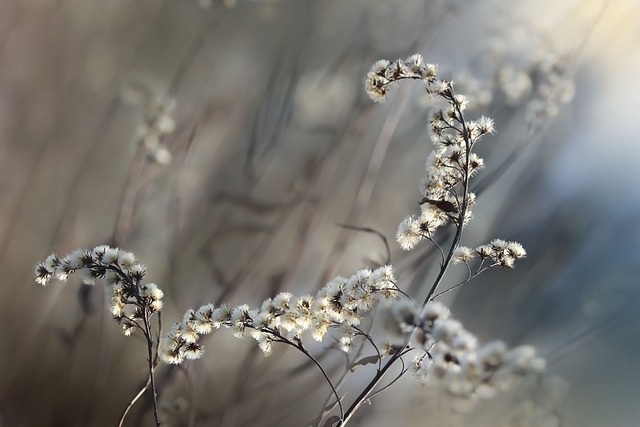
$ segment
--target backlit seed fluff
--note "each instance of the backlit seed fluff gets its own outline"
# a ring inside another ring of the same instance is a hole
[[[492,257],[495,255],[495,251],[491,245],[487,244],[486,245],[482,245],[475,248],[475,250],[479,257],[483,260],[487,258]]]
[[[342,326],[342,348],[348,348],[355,335],[352,326],[359,324],[364,313],[372,309],[377,302],[384,298],[393,298],[398,294],[392,267],[384,266],[375,270],[363,269],[346,278],[338,277],[330,281],[313,296],[309,295],[297,297],[285,292],[268,299],[261,304],[259,309],[251,309],[246,305],[234,307],[206,305],[196,311],[190,310],[186,312],[181,323],[176,324],[162,342],[163,359],[172,363],[181,363],[187,356],[185,349],[187,345],[198,343],[200,336],[211,332],[220,327],[231,328],[236,338],[244,338],[247,333],[257,340],[259,346],[267,356],[271,351],[272,343],[284,340],[300,339],[307,329],[315,341],[322,341],[332,326]]]
[[[144,266],[138,263],[134,254],[104,245],[100,245],[90,250],[82,249],[74,250],[64,257],[59,257],[54,254],[49,256],[44,262],[37,265],[34,272],[36,282],[45,285],[54,277],[64,282],[71,274],[78,274],[84,284],[92,285],[97,281],[102,282],[110,293],[110,311],[114,318],[121,324],[126,335],[133,333],[136,329],[128,318],[142,319],[143,313],[150,315],[161,310],[163,293],[156,284],[151,283],[146,285],[140,283],[144,275]]]
[[[396,235],[396,239],[401,248],[405,251],[413,249],[416,245],[423,237],[421,233],[420,222],[413,217],[406,217],[400,224],[397,231]]]
[[[443,304],[438,301],[431,301],[423,308],[422,313],[422,318],[427,321],[432,323],[436,321],[448,318],[450,315],[450,310]]]
[[[433,91],[428,87],[436,80],[437,66],[430,64],[425,64],[421,55],[415,54],[404,60],[399,59],[392,62],[383,59],[375,62],[370,69],[366,76],[365,83],[365,91],[374,102],[381,102],[385,101],[391,85],[403,79],[419,79],[426,83],[428,92]]]
[[[507,248],[508,243],[504,240],[500,239],[495,239],[493,240],[492,240],[490,244],[491,244],[494,250],[498,252],[503,251]]]
[[[136,262],[135,255],[130,252],[124,252],[120,254],[119,261],[120,266],[124,269],[128,269],[132,267]]]
[[[412,73],[416,74],[423,73],[426,67],[424,61],[423,57],[419,54],[415,54],[408,57],[405,61],[406,65]]]
[[[372,101],[377,102],[382,102],[386,101],[388,92],[388,86],[389,82],[384,76],[380,76],[376,74],[370,74],[367,78],[365,84],[365,91],[369,96]]]
[[[509,254],[510,255],[514,258],[516,259],[520,259],[526,257],[526,252],[522,245],[520,243],[516,242],[509,242],[507,245],[506,249]]]
[[[478,121],[478,127],[482,134],[494,133],[494,127],[495,125],[494,120],[488,117],[482,116]]]
[[[454,263],[468,263],[472,259],[473,259],[475,255],[474,251],[470,248],[465,246],[458,246],[455,250],[452,258]]]

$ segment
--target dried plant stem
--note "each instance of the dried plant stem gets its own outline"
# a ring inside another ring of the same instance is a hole
[[[160,427],[160,422],[159,418],[157,398],[157,394],[154,371],[153,341],[152,336],[151,328],[149,322],[149,315],[146,311],[143,316],[143,319],[145,331],[145,335],[147,339],[148,362],[149,370],[149,380],[151,387],[153,405],[154,415],[156,427]]]
[[[154,358],[153,351],[153,338],[149,319],[149,315],[145,313],[143,320],[144,333],[147,344],[148,359],[149,373],[149,377],[146,383],[138,393],[131,401],[125,410],[119,422],[118,427],[122,427],[129,412],[134,405],[145,392],[151,387],[154,415],[156,427],[160,427],[160,423],[158,410],[157,395],[154,370],[157,365],[157,356]]]
[[[340,411],[340,415],[341,419],[344,418],[344,411],[342,405],[341,400],[333,383],[324,369],[317,359],[310,354],[303,345],[301,341],[293,342],[284,337],[279,334],[269,331],[271,333],[276,336],[279,341],[294,347],[300,351],[311,361],[315,364],[315,365],[321,372],[331,389],[333,394],[336,398],[337,403]]]
[[[125,420],[129,412],[134,405],[137,401],[144,393],[148,388],[150,384],[150,378],[149,378],[146,383],[133,399],[131,401],[126,408],[118,424],[118,427],[123,427],[124,423]]]
[[[375,376],[355,400],[342,417],[337,427],[344,427],[359,408],[366,402],[373,390],[379,383],[387,372],[403,354],[404,347],[395,353],[394,353],[381,369],[379,369]]]

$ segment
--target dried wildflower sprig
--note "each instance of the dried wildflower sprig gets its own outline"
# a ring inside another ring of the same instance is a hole
[[[515,261],[526,257],[526,251],[520,243],[516,242],[510,242],[500,239],[494,239],[488,244],[482,245],[473,249],[463,246],[459,246],[454,253],[453,261],[468,264],[473,258],[480,258],[480,263],[477,268],[476,273],[482,272],[487,269],[499,267],[504,268],[514,268]],[[489,260],[488,264],[485,262]]]
[[[296,297],[286,291],[264,301],[260,308],[250,309],[247,304],[234,307],[223,305],[217,307],[212,304],[205,305],[196,310],[189,310],[185,314],[182,322],[174,324],[170,332],[163,340],[161,348],[161,357],[166,363],[180,364],[189,359],[199,359],[203,353],[203,346],[199,343],[200,337],[222,327],[233,330],[233,335],[238,338],[244,338],[248,332],[258,343],[265,356],[271,355],[273,343],[281,343],[289,345],[299,350],[317,366],[330,386],[339,408],[342,420],[344,413],[341,400],[333,383],[321,365],[306,349],[303,343],[303,334],[309,330],[314,340],[323,341],[331,327],[339,331],[338,342],[341,350],[349,352],[356,336],[365,335],[358,327],[364,314],[369,311],[381,300],[395,299],[401,292],[397,287],[392,268],[387,265],[374,270],[362,269],[347,278],[337,277],[330,281],[313,296],[308,295]]]
[[[286,291],[264,301],[259,308],[251,309],[246,305],[231,307],[223,305],[217,307],[212,304],[205,305],[196,310],[187,310],[181,323],[176,323],[163,342],[160,354],[166,363],[179,364],[186,359],[199,359],[204,351],[199,343],[200,337],[222,327],[232,329],[236,338],[244,338],[247,331],[258,343],[261,349],[267,355],[271,354],[273,342],[301,342],[303,333],[309,330],[314,340],[323,341],[331,327],[339,329],[340,335],[338,339],[340,347],[345,352],[349,351],[354,337],[360,334],[356,328],[361,322],[363,315],[372,309],[377,302],[383,299],[393,299],[399,295],[392,268],[388,265],[372,271],[367,269],[360,270],[348,278],[336,277],[314,295],[296,297]]]
[[[425,354],[431,360],[437,360],[430,354],[431,349],[436,355],[443,354],[443,361],[453,354],[450,348],[454,343],[427,333],[427,326],[435,304],[432,300],[450,264],[455,261],[467,263],[476,255],[474,251],[459,247],[464,226],[471,218],[471,208],[475,201],[475,196],[470,190],[470,178],[485,165],[483,160],[472,151],[477,141],[494,130],[493,119],[483,117],[476,121],[467,121],[463,113],[469,104],[464,96],[455,94],[452,82],[437,79],[437,66],[425,63],[420,55],[414,55],[404,60],[389,61],[381,60],[376,62],[367,75],[364,89],[375,102],[385,101],[392,86],[405,79],[415,79],[423,81],[428,95],[445,102],[446,106],[435,110],[430,119],[431,137],[434,148],[426,163],[426,172],[421,189],[421,214],[406,218],[399,226],[396,238],[403,250],[411,250],[420,240],[427,239],[437,245],[442,255],[440,270],[422,305],[409,316],[412,322],[404,321],[405,338],[401,345],[390,346],[394,350],[388,359],[348,409],[338,425],[343,427],[364,402],[368,400],[388,370],[410,350],[416,348],[411,345],[414,333],[421,333]],[[500,241],[493,241],[499,243],[485,254],[494,261],[489,268],[499,266],[512,267],[513,260],[526,256],[523,248],[517,244],[511,244],[511,251]],[[434,232],[450,221],[457,227],[447,254],[433,239]],[[475,342],[468,333],[460,335],[470,342]],[[483,269],[482,262],[478,271]]]
[[[484,136],[494,132],[494,121],[484,116],[476,121],[466,120],[463,113],[469,103],[464,96],[454,93],[452,82],[437,79],[437,66],[425,63],[420,55],[414,55],[404,60],[389,61],[383,60],[375,62],[367,76],[366,90],[372,99],[378,102],[385,99],[391,86],[404,79],[419,79],[425,83],[425,89],[430,96],[446,101],[446,107],[436,109],[430,117],[431,139],[435,147],[426,162],[426,171],[421,188],[421,214],[407,217],[399,225],[396,237],[402,249],[409,250],[415,247],[419,241],[426,239],[433,242],[433,235],[438,228],[452,221],[457,228],[449,253],[443,255],[441,273],[428,293],[425,304],[432,298],[450,262],[461,262],[467,264],[477,256],[482,260],[475,274],[470,271],[470,279],[488,268],[512,268],[516,260],[524,257],[526,253],[520,244],[497,239],[475,250],[459,245],[463,227],[472,217],[471,208],[475,202],[475,195],[470,190],[470,180],[484,165],[484,161],[473,150],[477,141]],[[488,258],[494,261],[487,265],[483,262]]]
[[[490,118],[482,117],[477,121],[466,121],[463,115],[468,103],[465,97],[454,93],[452,82],[437,79],[437,66],[425,63],[420,55],[414,55],[404,60],[397,60],[393,62],[382,60],[375,63],[367,75],[365,88],[371,99],[377,102],[385,100],[391,87],[404,79],[417,79],[424,82],[426,91],[433,97],[444,100],[448,106],[435,110],[430,119],[430,125],[434,150],[426,161],[426,171],[421,190],[422,196],[420,214],[408,217],[400,224],[396,237],[399,244],[405,250],[410,250],[421,240],[426,239],[431,240],[435,231],[451,220],[457,225],[464,224],[471,218],[471,207],[475,200],[475,195],[468,191],[470,177],[477,173],[484,165],[484,160],[472,151],[476,142],[482,137],[493,132],[495,123]]]
[[[421,80],[432,83],[436,82],[437,65],[431,64],[425,64],[421,55],[416,54],[409,57],[404,61],[399,59],[393,62],[384,59],[375,62],[367,74],[365,81],[365,90],[372,100],[376,102],[382,102],[386,100],[390,89],[393,83],[403,79],[414,79]]]
[[[102,282],[110,293],[110,311],[114,318],[122,327],[124,334],[129,336],[136,330],[141,330],[147,342],[149,373],[149,380],[141,392],[151,386],[153,397],[156,426],[160,425],[157,407],[157,397],[154,370],[157,365],[157,353],[161,324],[160,312],[163,304],[162,299],[164,295],[155,283],[141,284],[146,269],[136,258],[134,254],[104,245],[100,245],[91,250],[78,249],[61,258],[54,254],[50,255],[44,262],[38,264],[35,269],[36,282],[44,286],[54,278],[64,282],[72,274],[79,274],[84,284],[93,285],[98,281]],[[150,322],[152,316],[158,312],[158,334],[155,340]],[[120,422],[121,426],[130,408],[131,404],[125,412]],[[140,392],[132,402],[139,397]]]
[[[412,373],[423,385],[432,384],[440,386],[455,399],[458,410],[472,409],[479,400],[492,398],[497,392],[509,390],[516,382],[529,376],[541,373],[544,369],[546,364],[545,360],[537,356],[534,349],[529,346],[521,346],[509,349],[504,342],[497,340],[481,345],[477,337],[463,327],[459,321],[452,317],[449,308],[437,301],[430,301],[423,309],[405,298],[396,302],[391,311],[393,320],[405,334],[410,336],[410,341],[390,342],[387,346],[404,355],[411,351],[419,351],[412,364]]]
[[[452,260],[454,264],[462,263],[466,265],[468,271],[468,275],[463,281],[440,292],[433,295],[431,301],[467,283],[482,273],[490,269],[499,268],[514,268],[516,261],[526,257],[526,251],[519,242],[510,242],[500,239],[494,239],[488,244],[479,246],[474,249],[466,246],[459,246],[453,251]]]
[[[53,277],[64,282],[70,274],[76,273],[81,276],[83,283],[92,285],[97,281],[102,281],[111,294],[110,305],[110,310],[115,320],[122,325],[123,333],[128,336],[137,329],[141,329],[146,336],[148,331],[140,324],[162,309],[163,292],[154,283],[140,284],[145,274],[145,266],[139,263],[132,253],[102,245],[90,250],[78,249],[60,259],[55,253],[51,255],[43,262],[38,264],[35,270],[36,282],[46,286]]]
[[[413,315],[404,317],[405,322],[409,319],[415,319],[413,335],[421,345],[412,348],[422,348],[423,353],[414,359],[413,373],[424,384],[434,382],[443,386],[446,391],[453,396],[459,409],[471,409],[478,400],[492,398],[499,391],[505,391],[526,376],[538,374],[544,370],[546,364],[544,360],[536,355],[535,350],[529,346],[520,346],[510,349],[501,341],[493,341],[480,346],[476,337],[464,328],[460,322],[452,318],[447,307],[438,302],[429,302],[424,309],[413,308]]]

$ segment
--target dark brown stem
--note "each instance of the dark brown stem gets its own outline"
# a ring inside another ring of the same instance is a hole
[[[154,415],[156,427],[160,427],[160,422],[159,418],[157,398],[157,394],[154,371],[153,343],[152,334],[151,328],[149,322],[149,315],[145,309],[143,318],[144,326],[146,331],[147,343],[148,356],[149,374],[149,378],[151,387]]]
[[[392,355],[385,365],[380,369],[378,371],[375,376],[347,410],[337,426],[338,427],[344,427],[359,408],[366,402],[374,388],[378,385],[386,373],[401,356],[403,348]]]
[[[118,427],[122,427],[129,412],[134,405],[149,387],[151,386],[153,405],[156,427],[160,427],[157,400],[157,396],[154,371],[156,365],[157,359],[153,357],[153,337],[149,320],[149,316],[146,310],[144,310],[143,321],[143,331],[147,343],[149,370],[149,377],[145,385],[131,401],[125,410],[118,424]]]

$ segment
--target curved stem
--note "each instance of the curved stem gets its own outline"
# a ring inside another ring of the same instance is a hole
[[[126,408],[118,424],[118,427],[122,427],[127,416],[129,412],[134,405],[137,401],[144,393],[148,388],[150,384],[150,378],[148,378],[146,383],[138,393],[131,401]]]
[[[403,359],[400,357],[399,359],[402,364],[401,372],[388,384],[373,393],[369,396],[369,399],[379,394],[385,390],[389,388],[399,380],[406,373],[408,369],[407,369]]]
[[[386,256],[385,261],[385,265],[389,265],[391,261],[391,253],[387,238],[384,234],[379,231],[369,227],[362,227],[346,224],[342,224],[338,223],[337,225],[344,228],[353,230],[366,232],[375,234],[382,240],[385,247]]]
[[[330,386],[334,395],[335,395],[336,399],[340,412],[340,417],[343,418],[344,414],[344,410],[342,406],[341,400],[335,388],[328,375],[324,369],[316,359],[302,347],[301,343],[295,346],[306,355],[318,368],[322,373],[326,380]]]
[[[483,270],[479,272],[471,275],[466,279],[463,281],[444,290],[434,295],[433,294],[432,300],[434,300],[439,297],[467,283],[476,277],[484,271],[485,270]]]
[[[274,331],[270,329],[262,330],[270,333],[279,339],[279,341],[294,347],[299,350],[308,358],[312,361],[321,372],[325,379],[329,385],[337,401],[339,407],[341,420],[344,416],[344,412],[340,398],[335,387],[330,379],[328,375],[320,363],[307,351],[299,340],[295,343],[286,338]]]
[[[441,265],[444,265],[445,260],[445,256],[444,251],[443,251],[441,246],[432,238],[427,236],[426,239],[427,239],[438,248],[439,251],[441,256]]]
[[[366,333],[356,326],[352,327],[369,342],[374,349],[377,355],[378,359],[378,368],[376,369],[380,370],[381,366],[382,357],[380,353],[378,348],[369,334]]]

